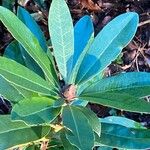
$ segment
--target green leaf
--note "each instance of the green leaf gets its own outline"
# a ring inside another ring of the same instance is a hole
[[[70,129],[73,134],[74,135],[68,134],[66,135],[68,140],[70,141],[70,143],[78,147],[79,149],[84,150],[91,150],[93,148],[94,144],[94,137],[92,129],[89,123],[87,118],[86,117],[81,111],[80,109],[74,106],[66,106],[63,108],[62,117],[63,121],[63,125]]]
[[[80,110],[81,111],[82,111],[84,115],[85,115],[89,122],[89,123],[91,126],[94,132],[98,134],[99,137],[101,133],[101,126],[99,122],[99,120],[95,113],[91,110],[85,107],[78,106],[78,107]]]
[[[3,115],[5,116],[0,116],[0,149],[3,150],[17,145],[24,144],[30,142],[34,142],[32,141],[38,140],[47,135],[50,130],[50,126],[48,125],[42,125],[44,126],[39,125],[33,126],[29,126],[24,123],[20,121],[12,122],[9,116]],[[15,135],[15,139],[14,137]]]
[[[46,0],[34,0],[39,6],[45,8],[44,1]]]
[[[101,126],[102,126],[101,133],[101,137],[96,136],[96,145],[104,145],[115,148],[132,149],[146,149],[150,147],[150,130],[146,129],[142,129],[130,128],[125,127],[120,125],[107,123],[102,123]]]
[[[79,94],[82,93],[82,91],[83,91],[92,84],[97,82],[103,78],[104,74],[104,72],[103,72],[99,74],[98,74],[90,80],[89,80],[86,82],[82,84],[77,86],[77,95],[81,95]]]
[[[138,16],[136,13],[132,12],[128,12],[120,15],[114,19],[103,28],[101,32],[97,35],[88,52],[84,58],[80,67],[76,80],[78,84],[80,84],[92,78],[96,75],[104,70],[111,62],[112,61],[117,58],[121,51],[129,42],[133,37],[134,36],[137,29],[138,21]]]
[[[45,38],[40,28],[29,13],[24,9],[20,7],[18,7],[17,15],[20,20],[27,26],[37,39],[40,45],[44,52],[47,52],[48,47],[47,46]],[[24,48],[20,45],[21,52],[22,54],[27,67],[32,70],[39,75],[44,78],[44,74],[40,67],[39,66],[32,57],[28,54]]]
[[[24,149],[22,150],[40,150],[40,146],[33,144],[34,145],[30,145],[28,146]]]
[[[6,48],[4,52],[3,56],[11,59],[14,60],[19,63],[23,65],[25,65],[25,63],[20,50],[19,43],[15,40],[11,42]]]
[[[20,101],[25,98],[30,98],[34,96],[38,96],[36,95],[38,94],[31,91],[25,90],[27,89],[22,89],[22,88],[13,84],[12,84],[0,75],[0,95],[1,95],[11,102],[11,104],[14,104]]]
[[[39,93],[34,92],[23,88],[14,84],[12,84],[15,88],[16,89],[18,90],[21,95],[25,98],[30,98],[35,97],[39,95]],[[19,101],[20,101],[20,100],[19,99]]]
[[[45,95],[52,96],[57,95],[57,94],[46,81],[36,74],[27,68],[20,64],[10,59],[4,57],[0,57],[0,75],[4,78],[9,82],[12,84],[13,84],[27,90],[38,93]]]
[[[18,17],[30,30],[38,40],[40,45],[44,52],[47,52],[48,49],[46,41],[43,33],[39,26],[36,22],[28,12],[29,11],[27,11],[21,7],[18,7],[17,14]]]
[[[10,11],[7,9],[1,6],[0,7],[0,19],[4,24],[17,41],[24,47],[26,51],[37,63],[40,66],[44,73],[46,77],[49,81],[52,84],[50,85],[54,87],[56,86],[56,82],[51,71],[53,67],[52,68],[52,64],[49,59],[45,52],[44,53],[37,39],[36,38],[28,28],[27,28],[25,24],[20,21],[15,15],[15,14]]]
[[[73,64],[72,68],[74,68],[75,64],[76,64],[78,59],[79,59],[79,57],[86,46],[91,37],[94,32],[94,29],[92,21],[90,17],[91,16],[87,16],[87,15],[83,17],[75,24],[74,29],[74,49],[73,60]]]
[[[113,148],[105,146],[101,145],[103,146],[98,147],[98,149],[96,150],[113,150]],[[123,150],[125,150],[124,148]]]
[[[65,150],[80,150],[78,148],[71,144],[68,140],[66,136],[66,132],[65,131],[61,131],[60,135],[60,139],[61,138],[64,149]]]
[[[10,9],[12,12],[13,10],[13,6],[15,2],[15,0],[8,0],[10,1],[6,0],[2,0],[2,2],[1,2],[3,7]]]
[[[60,107],[58,108],[53,108],[54,100],[49,98],[43,97],[32,97],[32,99],[25,99],[21,101],[15,105],[14,106],[11,113],[11,118],[14,120],[22,120],[26,122],[26,123],[31,125],[36,124],[43,124],[52,122],[59,114],[60,112]]]
[[[48,150],[64,150],[63,149],[62,141],[61,141],[59,132],[57,132],[53,138],[52,136],[48,144]],[[56,148],[57,149],[55,149],[55,148]]]
[[[137,112],[150,113],[150,103],[149,103],[145,100],[143,100],[143,97],[149,95],[150,93],[150,74],[148,73],[141,72],[137,73],[138,72],[134,72],[130,73],[123,73],[119,75],[103,79],[102,79],[98,82],[92,84],[88,87],[80,94],[79,98],[85,100],[87,100],[91,102],[96,103],[107,106],[119,109],[127,110],[128,111]]]
[[[76,98],[76,99],[72,101],[71,105],[80,106],[81,106],[85,107],[88,103],[88,101],[86,101]]]
[[[54,50],[54,54],[58,67],[59,70],[65,81],[66,81],[67,77],[70,72],[72,68],[73,59],[72,57],[74,50],[74,38],[73,29],[73,25],[69,9],[65,1],[66,0],[53,0],[50,8],[48,26],[49,24],[49,30],[51,38],[52,45]]]
[[[82,17],[76,24],[74,28],[74,47],[73,62],[72,71],[71,71],[69,76],[68,83],[73,84],[75,83],[75,81],[78,71],[83,59],[85,56],[94,39],[94,29],[92,21],[90,17],[86,15],[87,16]]]
[[[72,84],[76,84],[78,82],[76,80],[79,69],[82,62],[84,58],[90,47],[93,42],[94,38],[94,34],[92,34],[86,46],[80,55],[74,67],[73,68],[73,69],[69,77],[69,79],[68,83]]]
[[[8,100],[12,102],[13,103],[19,102],[18,101],[23,99],[25,97],[21,94],[20,94],[18,90],[5,79],[0,75],[0,95],[1,95],[7,99]]]
[[[128,128],[146,128],[142,126],[143,125],[130,119],[124,118],[126,117],[114,116],[108,116],[110,117],[102,118],[101,117],[100,122],[105,123],[116,124],[124,126]]]
[[[15,40],[9,44],[6,48],[3,56],[7,58],[9,58],[16,61],[17,62],[23,65],[25,65],[25,63],[23,57],[21,53],[20,44]],[[6,94],[9,95],[13,98],[8,100],[10,100],[10,101],[14,103],[19,101],[22,99],[18,97],[17,100],[14,101],[14,98],[11,96],[13,96],[17,97],[18,95],[18,94],[23,96],[24,98],[28,98],[34,96],[35,94],[34,92],[28,91],[19,87],[15,85],[16,86],[12,85],[9,85],[12,83],[4,83],[8,85],[7,86],[6,90],[9,87],[12,86],[14,86],[16,92],[16,90],[17,90],[16,94],[14,94],[10,92],[8,92],[10,94]],[[7,93],[6,91],[5,93],[6,89],[5,92],[4,90],[1,94]],[[4,86],[6,86],[6,85],[3,85],[2,89],[4,89]],[[29,65],[33,65],[32,63]],[[12,90],[12,87],[11,90],[13,91],[15,90]]]

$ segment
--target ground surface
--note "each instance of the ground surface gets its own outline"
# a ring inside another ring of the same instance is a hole
[[[138,13],[140,17],[140,23],[135,37],[127,47],[123,49],[122,53],[119,58],[108,67],[106,71],[106,75],[109,76],[122,72],[139,71],[145,71],[150,72],[150,1],[148,0],[92,0],[67,0],[73,19],[74,23],[85,14],[89,15],[92,17],[95,29],[95,35],[111,20],[116,16],[122,13],[129,11],[134,11]],[[100,105],[90,104],[89,106],[99,117],[103,117],[111,115],[122,115],[139,122],[150,128],[150,115],[141,114],[125,112],[120,111],[101,106]],[[25,7],[30,13],[34,13],[38,23],[44,32],[47,39],[49,39],[47,24],[47,20],[48,10],[50,4],[49,0],[46,1],[43,7],[44,8],[37,6],[32,0],[25,4],[20,1],[19,4]],[[13,39],[4,26],[0,22],[0,52],[2,56],[5,48]],[[10,107],[4,101],[0,101],[0,113],[3,114],[9,113]],[[14,5],[13,9],[15,13],[15,7],[18,5]]]

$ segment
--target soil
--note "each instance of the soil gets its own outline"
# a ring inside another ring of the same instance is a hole
[[[83,16],[87,14],[92,17],[95,29],[95,35],[111,20],[118,15],[130,11],[134,11],[138,13],[140,17],[140,21],[136,35],[126,48],[124,48],[119,58],[110,65],[106,70],[105,75],[110,76],[117,74],[121,72],[142,71],[150,72],[150,4],[148,0],[90,0],[67,0],[73,19],[74,24]],[[142,123],[146,127],[150,128],[150,115],[134,113],[131,113],[123,111],[113,109],[99,105],[93,104],[89,104],[89,107],[100,117],[104,117],[112,115],[117,115],[126,117]],[[28,3],[23,3],[15,4],[13,9],[16,14],[15,9],[16,5],[21,5],[27,9],[31,13],[35,13],[40,12],[36,19],[38,23],[43,31],[47,40],[49,37],[47,23],[48,9],[50,5],[51,0],[45,0],[45,4],[43,8],[39,6],[31,0],[29,0]],[[12,37],[5,27],[0,22],[0,51],[1,55],[2,55],[6,47],[13,39]],[[2,99],[0,102],[0,114],[6,114],[10,112],[10,106],[8,102]],[[146,98],[149,100],[149,97]]]

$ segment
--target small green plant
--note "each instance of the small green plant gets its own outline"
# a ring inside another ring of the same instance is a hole
[[[138,15],[133,12],[125,13],[117,17],[107,24],[98,35],[94,38],[93,24],[89,16],[85,16],[78,21],[74,28],[68,7],[64,0],[53,0],[50,8],[48,24],[53,50],[51,53],[48,47],[47,43],[40,29],[27,11],[20,7],[18,10],[17,17],[10,11],[0,5],[0,19],[16,40],[9,44],[5,51],[4,56],[0,58],[0,94],[11,102],[12,106],[12,110],[10,115],[0,115],[0,150],[7,149],[13,147],[18,147],[27,149],[74,150],[91,150],[96,146],[100,146],[100,149],[104,149],[108,146],[109,148],[113,147],[123,149],[145,149],[150,147],[150,131],[134,121],[121,117],[110,117],[102,119],[98,118],[91,110],[84,106],[89,102],[95,103],[114,108],[133,112],[150,113],[150,104],[143,98],[150,94],[150,74],[145,72],[141,72],[123,73],[119,75],[107,78],[103,77],[103,71],[109,64],[117,58],[121,51],[129,42],[133,37],[137,29],[138,21]]]

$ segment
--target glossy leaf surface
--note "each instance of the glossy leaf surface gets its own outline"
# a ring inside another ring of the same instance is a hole
[[[15,40],[11,42],[6,48],[4,52],[3,56],[14,60],[19,63],[23,65],[25,65],[25,63],[20,50],[19,43]]]
[[[0,77],[0,95],[1,95],[13,103],[18,102],[20,100],[24,99],[24,96],[21,94],[19,92],[14,86],[9,83],[6,79],[1,76]]]
[[[67,81],[71,84],[76,82],[75,81],[78,71],[83,59],[89,48],[94,39],[94,29],[92,21],[90,17],[89,16],[85,16],[83,17],[75,24],[74,31],[74,47],[73,62],[72,71],[69,76],[69,81]]]
[[[24,9],[25,8],[19,7],[17,13],[18,18],[26,25],[35,36],[38,40],[40,44],[40,45],[45,53],[46,51],[47,53],[47,49],[48,49],[46,41],[43,33],[39,26],[35,21],[32,16],[28,13],[29,12]]]
[[[60,136],[64,149],[65,150],[80,150],[78,148],[71,144],[68,140],[66,136],[66,132],[65,131],[61,131]]]
[[[107,106],[134,112],[137,112],[150,113],[150,105],[147,101],[142,99],[142,97],[149,95],[150,91],[150,74],[148,73],[137,72],[134,72],[130,73],[123,73],[119,75],[103,79],[102,79],[98,82],[92,84],[88,87],[80,94],[79,98],[90,101],[91,102],[101,104]]]
[[[21,101],[13,107],[11,115],[11,118],[14,120],[22,120],[26,122],[26,123],[31,125],[36,124],[40,124],[49,123],[53,121],[58,115],[60,111],[60,108],[53,108],[54,100],[50,99],[51,98],[41,97],[34,97],[31,99],[25,99]]]
[[[14,61],[4,57],[0,57],[0,75],[4,77],[7,81],[24,89],[46,95],[52,96],[53,95],[51,94],[56,95],[55,91],[52,89],[51,88],[51,87],[46,81],[36,74],[27,68],[20,64]]]
[[[73,63],[73,68],[74,66],[79,58],[79,57],[86,46],[92,34],[94,33],[94,29],[92,21],[90,17],[91,16],[85,16],[83,17],[75,24],[74,29],[74,48]]]
[[[37,39],[40,45],[44,52],[47,52],[47,46],[45,38],[40,28],[32,17],[26,10],[21,7],[18,7],[17,15],[20,20],[27,26]],[[23,56],[26,66],[35,72],[39,75],[44,78],[44,72],[43,74],[42,70],[31,56],[27,53],[25,49],[20,45],[21,52]]]
[[[89,122],[89,123],[96,134],[97,133],[100,137],[101,131],[101,126],[98,118],[95,113],[91,110],[85,107],[78,106],[78,107],[80,110],[81,111],[82,111],[84,115],[85,115]]]
[[[37,63],[40,66],[44,73],[46,77],[54,88],[55,86],[55,79],[54,79],[51,71],[52,65],[52,64],[48,58],[45,52],[44,53],[37,39],[29,29],[16,17],[14,13],[13,13],[7,9],[1,6],[0,7],[0,19],[4,24],[16,40],[24,47],[26,51]]]
[[[71,84],[77,84],[77,80],[76,82],[78,72],[81,64],[83,60],[89,49],[89,48],[93,42],[94,38],[94,34],[92,34],[86,46],[80,55],[75,65],[74,66],[72,71],[69,77],[69,79],[68,83]]]
[[[20,121],[12,122],[9,116],[3,115],[5,116],[0,116],[0,149],[2,150],[18,145],[27,143],[33,141],[38,140],[47,135],[50,130],[50,126],[49,125],[45,125],[41,126],[42,125],[36,126],[29,126],[24,123]],[[15,139],[14,137],[15,135]]]
[[[103,118],[102,119],[101,117],[100,122],[105,123],[115,124],[124,126],[128,128],[146,128],[142,126],[143,125],[139,123],[134,121],[134,120],[129,119],[124,117],[116,116],[111,116]]]
[[[120,15],[107,24],[102,30],[96,37],[82,63],[78,73],[76,81],[77,83],[81,83],[93,77],[97,74],[103,71],[111,62],[112,61],[117,58],[124,46],[125,47],[133,37],[135,34],[137,28],[138,22],[138,16],[137,14],[133,12],[128,12],[130,13],[125,13]]]
[[[74,106],[65,106],[63,109],[62,115],[63,121],[63,125],[70,129],[72,133],[73,134],[67,134],[67,138],[70,142],[71,143],[79,148],[79,149],[84,150],[91,150],[94,145],[94,137],[92,129],[89,123],[87,118],[86,117],[82,112],[81,110]]]
[[[58,67],[59,70],[64,79],[66,80],[68,75],[70,72],[72,68],[72,57],[74,50],[74,40],[73,29],[73,25],[69,9],[65,1],[66,0],[53,0],[50,8],[49,17],[49,29],[52,45],[54,50],[54,54]]]
[[[102,123],[101,137],[100,138],[96,137],[96,145],[103,144],[101,145],[106,145],[110,147],[116,148],[131,149],[146,149],[150,147],[150,130],[146,129],[142,129],[130,128],[125,127],[120,125],[107,123]]]

